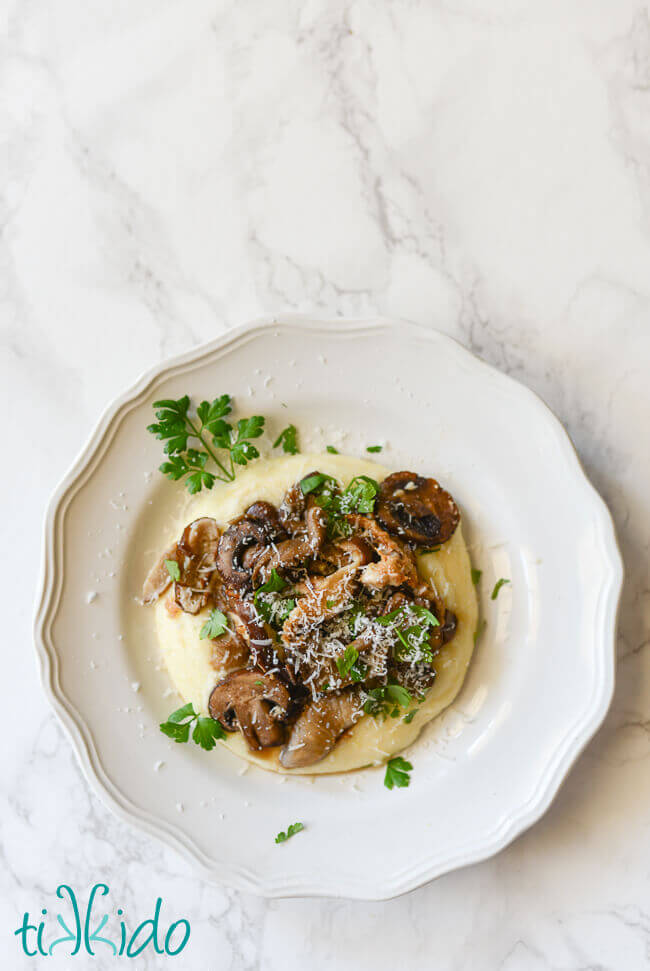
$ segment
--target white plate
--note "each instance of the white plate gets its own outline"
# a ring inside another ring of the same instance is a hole
[[[99,795],[121,816],[193,857],[207,877],[268,896],[327,895],[380,899],[400,894],[445,872],[494,854],[542,815],[570,767],[605,715],[613,690],[615,621],[623,573],[609,512],[584,475],[564,429],[532,392],[484,364],[440,333],[390,321],[317,321],[291,316],[252,324],[154,369],[110,407],[52,500],[46,519],[42,593],[34,631],[46,692],[72,739],[86,776]],[[153,399],[189,394],[196,400],[228,391],[235,396],[238,414],[262,413],[277,431],[291,419],[312,451],[332,442],[357,455],[369,444],[386,442],[382,463],[437,476],[460,502],[475,564],[483,570],[482,607],[487,624],[461,695],[407,753],[414,765],[410,789],[386,790],[382,768],[307,781],[248,769],[220,746],[212,753],[168,741],[156,727],[177,704],[163,670],[156,670],[154,637],[134,599],[159,542],[161,523],[179,507],[184,490],[157,473],[162,445],[146,432]],[[274,834],[299,819],[307,830],[283,845],[274,845]],[[488,595],[499,576],[512,579],[493,603]]]

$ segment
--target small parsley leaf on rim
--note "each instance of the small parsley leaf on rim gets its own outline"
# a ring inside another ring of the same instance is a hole
[[[408,787],[410,783],[410,773],[413,768],[412,764],[400,756],[388,760],[386,768],[384,783],[385,787],[391,790],[395,787],[399,788]]]
[[[471,570],[471,578],[473,586],[477,586],[481,579],[482,574],[482,570],[472,567]]]
[[[366,452],[369,453],[379,453],[383,450],[383,446],[381,445],[373,445],[371,446],[367,446],[366,448]]]
[[[503,586],[512,582],[508,579],[504,578],[500,578],[496,582],[491,594],[491,600],[496,600],[500,590]]]
[[[280,831],[275,838],[275,843],[278,844],[283,843],[299,832],[304,830],[304,824],[299,821],[288,826],[287,831]]]
[[[195,712],[192,703],[188,703],[170,714],[167,721],[159,725],[162,733],[178,743],[185,743],[189,741],[190,731],[193,725],[192,740],[202,748],[208,751],[212,750],[215,746],[217,739],[225,739],[227,735],[223,727],[219,721],[207,716],[201,716]]]
[[[335,447],[331,445],[327,445],[326,448],[327,453],[332,454],[339,454],[339,450],[335,448]]]
[[[290,424],[282,430],[273,444],[273,449],[281,445],[284,453],[294,455],[299,453],[299,448],[297,442],[297,428],[292,424]]]

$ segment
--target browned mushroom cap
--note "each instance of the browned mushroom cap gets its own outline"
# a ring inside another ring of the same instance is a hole
[[[257,501],[246,509],[242,518],[253,521],[261,525],[265,528],[269,541],[274,540],[280,537],[284,532],[283,524],[280,519],[280,515],[278,510],[272,503],[264,501]]]
[[[250,558],[245,565],[244,558],[247,552],[257,547],[261,553],[268,541],[267,535],[264,525],[253,520],[243,518],[232,523],[221,537],[218,550],[217,565],[220,574],[225,582],[235,587],[245,587],[250,585],[251,578],[250,567]]]
[[[362,714],[360,698],[358,691],[346,691],[340,693],[332,694],[307,705],[292,726],[287,744],[282,749],[279,759],[282,766],[289,769],[309,766],[322,760],[334,747],[341,734],[355,724]]]
[[[302,491],[300,486],[300,482],[297,482],[286,491],[279,509],[279,515],[282,522],[286,529],[291,533],[296,527],[301,525],[305,512],[307,504],[307,498]],[[309,473],[305,478],[317,473]]]
[[[307,509],[305,516],[304,531],[302,535],[295,535],[291,538],[267,547],[256,560],[253,570],[252,581],[255,588],[262,584],[270,575],[274,568],[283,576],[299,567],[305,566],[318,555],[326,539],[326,519],[323,510],[316,505],[310,505]]]
[[[143,590],[143,600],[146,605],[152,603],[161,596],[171,583],[166,561],[173,560],[178,564],[180,577],[175,584],[175,600],[185,612],[196,613],[208,602],[216,568],[216,559],[220,530],[215,520],[209,517],[203,517],[192,522],[185,528],[179,541],[163,553],[146,578]]]
[[[287,688],[276,676],[255,671],[240,670],[230,674],[216,685],[209,698],[209,714],[221,723],[225,730],[231,732],[240,730],[250,749],[256,750],[279,745],[285,740],[285,726],[283,721],[286,717],[291,697]]]
[[[430,546],[446,542],[453,535],[461,516],[453,497],[432,478],[425,478],[408,471],[401,471],[388,476],[381,484],[375,507],[375,516],[388,531],[420,546]]]
[[[175,543],[165,551],[151,569],[146,578],[143,586],[142,597],[144,605],[149,605],[153,603],[162,595],[172,582],[170,574],[166,564],[167,560],[176,560],[177,544]]]

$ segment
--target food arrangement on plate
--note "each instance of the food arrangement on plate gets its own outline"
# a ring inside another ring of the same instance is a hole
[[[153,564],[143,586],[143,603],[155,610],[158,641],[170,678],[185,703],[160,728],[179,743],[191,739],[210,750],[218,739],[239,756],[268,770],[294,774],[339,773],[387,761],[386,786],[407,786],[412,765],[398,756],[456,696],[463,683],[476,640],[478,608],[474,585],[476,579],[463,537],[461,512],[452,496],[434,478],[409,471],[392,472],[371,461],[338,454],[332,446],[322,455],[299,455],[295,426],[286,427],[273,443],[285,453],[279,458],[261,458],[253,441],[262,435],[265,420],[259,415],[230,424],[231,400],[226,394],[191,411],[189,398],[155,402],[157,421],[148,429],[164,442],[168,458],[159,469],[175,482],[185,480],[190,497],[171,541]]]

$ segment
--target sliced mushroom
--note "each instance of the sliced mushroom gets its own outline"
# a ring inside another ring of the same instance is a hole
[[[209,704],[210,715],[221,723],[226,731],[233,732],[240,730],[251,750],[258,750],[279,745],[284,741],[286,729],[284,724],[290,704],[290,696],[287,688],[276,676],[255,671],[234,671],[217,684],[210,695]]]
[[[250,560],[245,564],[244,559],[245,555],[254,548],[258,546],[260,554],[268,541],[268,536],[264,525],[256,521],[242,518],[233,522],[223,534],[219,543],[217,559],[217,565],[220,575],[226,583],[235,587],[242,588],[249,586],[251,581]]]
[[[169,560],[176,560],[177,544],[175,543],[163,552],[159,559],[151,569],[146,578],[143,587],[142,598],[144,605],[150,605],[156,601],[167,589],[170,585],[172,581],[166,562]]]
[[[399,587],[404,584],[413,587],[418,583],[417,569],[413,555],[400,541],[386,532],[374,519],[355,514],[347,517],[355,533],[361,536],[379,557],[378,562],[371,562],[363,568],[360,578],[363,585],[372,589],[383,589],[389,586]]]
[[[381,484],[375,507],[375,516],[389,532],[420,546],[431,546],[446,542],[453,534],[460,520],[460,512],[452,496],[433,478],[424,478],[412,472],[402,471],[388,476]]]
[[[332,694],[307,705],[292,726],[288,741],[281,751],[279,759],[282,766],[289,769],[305,767],[321,761],[334,747],[342,733],[352,727],[361,716],[362,711],[359,693],[355,691],[347,691],[339,693]]]
[[[285,494],[279,509],[279,515],[282,523],[289,532],[293,532],[293,530],[301,525],[306,510],[307,502],[307,498],[302,491],[300,486],[300,482],[296,482]],[[313,475],[317,473],[309,473],[309,475]]]
[[[276,540],[285,532],[280,517],[279,511],[272,503],[264,501],[257,501],[245,510],[243,518],[260,524],[265,528],[269,541]]]
[[[180,579],[175,582],[175,601],[181,609],[190,613],[196,613],[205,606],[213,593],[216,568],[216,560],[220,531],[216,521],[209,517],[203,517],[192,522],[185,528],[179,541],[165,552],[150,572],[145,582],[143,590],[143,599],[146,604],[154,602],[168,587],[172,581],[165,561],[174,559],[179,568]]]
[[[252,665],[266,670],[277,665],[276,644],[273,633],[260,616],[252,599],[243,598],[238,591],[232,588],[229,591],[229,608],[236,615],[240,622],[239,631],[246,639]]]
[[[326,519],[323,510],[315,504],[308,507],[305,516],[304,533],[270,546],[265,549],[257,559],[253,568],[252,583],[255,588],[264,583],[274,569],[284,576],[299,568],[304,566],[317,557],[325,542],[326,536]]]

